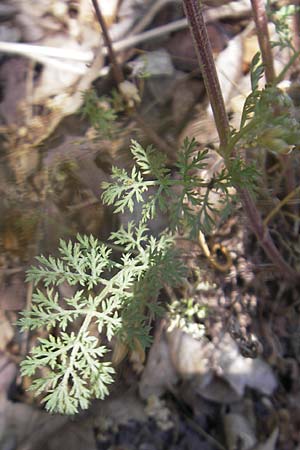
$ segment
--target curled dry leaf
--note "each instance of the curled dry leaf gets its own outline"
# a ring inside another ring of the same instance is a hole
[[[253,359],[243,357],[240,353],[238,346],[229,334],[225,334],[224,338],[220,340],[217,346],[216,359],[217,363],[221,368],[223,372],[222,376],[226,379],[231,386],[239,395],[243,395],[246,386],[258,391],[266,395],[271,395],[277,386],[277,380],[270,366],[260,358]]]
[[[259,358],[253,359],[243,357],[240,353],[238,346],[229,334],[225,334],[218,342],[214,343],[204,339],[198,340],[178,329],[174,329],[171,333],[168,333],[168,341],[172,361],[178,375],[185,379],[191,378],[197,375],[198,393],[206,395],[208,385],[214,380],[213,375],[218,375],[218,377],[226,381],[238,396],[242,396],[247,386],[260,392],[266,395],[271,395],[277,385],[277,381],[269,365]]]

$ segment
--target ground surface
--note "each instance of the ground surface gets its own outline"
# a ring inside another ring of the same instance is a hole
[[[197,242],[177,244],[188,252],[189,277],[184,288],[174,291],[170,289],[162,293],[162,301],[168,303],[175,300],[194,308],[182,330],[176,326],[170,331],[171,316],[166,316],[153,324],[153,343],[144,362],[135,354],[119,365],[111,396],[73,419],[47,414],[27,390],[32,380],[19,378],[18,366],[36,340],[37,334],[20,333],[15,323],[19,310],[31,307],[32,285],[25,283],[25,270],[39,253],[55,253],[59,237],[73,237],[77,232],[92,233],[104,240],[119,224],[126,224],[131,217],[123,215],[116,216],[99,201],[100,183],[109,180],[111,164],[129,168],[131,163],[128,149],[132,138],[146,145],[151,143],[165,153],[171,167],[185,135],[195,136],[202,147],[210,146],[209,165],[203,176],[210,178],[221,162],[216,152],[217,134],[207,104],[204,87],[188,30],[180,21],[183,15],[179,2],[123,0],[99,2],[114,42],[124,44],[117,58],[140,96],[136,114],[119,113],[115,128],[110,136],[96,134],[89,121],[77,112],[82,106],[82,92],[94,85],[99,95],[109,96],[116,84],[113,74],[108,72],[108,59],[102,55],[103,43],[89,0],[31,1],[16,0],[0,4],[0,127],[0,302],[2,308],[0,312],[0,446],[2,450],[32,450],[65,448],[74,450],[229,449],[290,450],[300,448],[299,370],[300,346],[299,289],[283,279],[266,257],[249,229],[245,213],[238,204],[233,214],[205,239],[210,249],[215,243],[227,250],[216,255],[222,267],[225,254],[231,256],[225,272],[212,265]],[[247,1],[221,2],[208,3],[206,11],[208,27],[225,101],[234,127],[238,122],[244,99],[250,88],[248,72],[251,59],[258,49],[251,18],[250,5]],[[291,247],[299,259],[299,197],[295,196],[288,212],[298,217],[292,224],[281,217],[273,225],[272,232],[288,258]],[[11,42],[53,47],[57,49],[55,57],[18,48],[14,55],[6,44]],[[166,217],[159,217],[152,227],[152,233],[158,233],[165,225]],[[258,198],[260,209],[265,215],[271,208],[266,198]],[[299,183],[299,156],[293,152],[291,159]],[[283,51],[275,57],[278,71],[287,60]],[[159,28],[172,22],[177,24],[171,33]],[[145,41],[145,31],[156,30],[155,35]],[[127,37],[142,34],[132,44]],[[80,61],[69,60],[72,50]]]

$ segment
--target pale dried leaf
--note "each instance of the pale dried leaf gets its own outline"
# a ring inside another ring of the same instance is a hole
[[[216,67],[224,101],[226,106],[230,99],[232,92],[241,76],[242,64],[242,38],[239,34],[236,37],[230,40],[228,46],[221,52],[216,61]],[[213,114],[210,105],[208,109],[211,114]]]
[[[176,370],[180,376],[187,378],[196,374],[201,376],[206,376],[211,370],[211,366],[209,358],[213,350],[212,345],[205,339],[198,340],[193,338],[192,336],[184,332],[181,329],[177,328],[167,334],[168,341],[171,359]]]
[[[187,378],[197,375],[197,379],[199,384],[199,390],[204,388],[212,381],[214,372],[229,384],[238,396],[242,396],[247,386],[269,396],[273,392],[277,385],[277,380],[269,365],[259,358],[253,359],[243,357],[237,345],[230,335],[226,334],[216,343],[210,342],[204,339],[198,340],[179,329],[177,329],[168,334],[168,339],[171,357],[174,366],[179,376]]]
[[[111,25],[114,21],[116,17],[117,13],[117,9],[119,1],[120,0],[109,0],[111,1],[103,0],[99,0],[99,6],[101,9],[101,11],[107,25]]]
[[[156,340],[152,346],[149,353],[147,363],[140,382],[139,389],[141,397],[145,399],[152,395],[160,396],[169,388],[175,385],[178,379],[170,357],[170,354],[167,341],[163,335],[160,339],[156,338]]]
[[[233,404],[240,400],[240,397],[225,380],[219,377],[215,376],[210,372],[205,376],[201,376],[195,375],[192,379],[188,381],[190,388],[194,393],[194,395],[197,394],[203,398],[210,401],[221,404]]]
[[[43,68],[38,84],[35,88],[33,94],[33,103],[42,103],[48,98],[62,93],[75,84],[79,80],[79,75],[70,71],[60,70],[58,68],[47,65]],[[64,48],[66,52],[66,62],[67,60],[68,50],[77,50],[81,51],[85,48],[79,44],[76,39],[62,34],[56,34],[55,36],[44,39],[43,44],[50,47],[60,47],[63,41]],[[73,61],[71,66],[77,65],[88,70],[88,68],[82,63],[77,63]]]
[[[121,4],[120,8],[118,12],[118,22],[114,24],[110,27],[110,36],[113,41],[121,39],[127,35],[135,23],[145,15],[153,0],[123,0]],[[105,0],[103,0],[103,3],[109,3]]]
[[[223,373],[222,375],[239,395],[243,395],[246,386],[256,390],[266,395],[271,395],[277,386],[277,380],[270,366],[260,358],[253,359],[244,357],[241,355],[238,347],[234,340],[227,333],[219,343],[216,349],[217,351],[216,357],[217,363],[222,369]]]

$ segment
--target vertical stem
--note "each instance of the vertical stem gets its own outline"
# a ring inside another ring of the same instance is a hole
[[[112,43],[108,32],[106,24],[97,0],[92,0],[92,1],[97,18],[98,21],[101,27],[103,33],[105,44],[108,50],[109,57],[112,67],[114,77],[117,84],[118,85],[124,81],[124,78],[123,73],[116,58],[115,53],[113,49]]]
[[[296,9],[297,9],[293,18],[293,45],[296,51],[299,51],[300,47],[300,35],[299,37],[300,31],[300,11],[299,13],[300,1],[298,0],[294,0],[293,4],[295,5]]]
[[[265,0],[251,0],[254,17],[260,48],[265,69],[265,75],[267,83],[271,84],[275,84],[277,81],[274,68],[274,61],[270,41],[268,29],[268,20],[265,7]],[[284,169],[282,174],[285,178],[285,182],[287,194],[295,189],[296,185],[294,173],[291,159],[288,154],[287,156],[279,155],[279,159]],[[266,162],[268,165],[269,158],[267,158]],[[297,3],[300,0],[293,0]]]
[[[220,155],[224,154],[228,143],[229,133],[229,124],[213,58],[213,56],[204,21],[199,0],[183,0],[183,4],[193,38],[207,92],[212,108],[220,140]],[[281,275],[291,280],[299,280],[300,274],[289,265],[283,258],[274,243],[267,227],[264,226],[261,216],[248,190],[235,185],[237,191],[240,196],[242,204],[252,229],[265,252],[278,270]],[[269,73],[269,82],[273,82],[274,76],[271,69]],[[273,68],[273,58],[269,67]],[[228,159],[224,158],[227,166],[229,163]],[[253,0],[253,2],[262,3],[258,0]]]
[[[201,2],[190,0],[183,0],[184,7],[194,41],[194,43],[205,86],[211,105],[220,141],[221,152],[224,153],[227,143],[230,129],[223,98],[214,61],[211,47],[201,8]]]
[[[123,81],[124,83],[124,76],[121,68],[117,60],[104,18],[102,14],[101,9],[98,4],[98,0],[91,0],[93,4],[98,22],[99,22],[104,37],[105,45],[107,46],[109,57],[112,67],[114,79],[116,83],[121,94],[120,86]],[[131,113],[134,118],[140,127],[148,138],[153,141],[158,148],[169,156],[173,155],[173,150],[150,126],[146,124],[136,111]]]
[[[265,4],[265,0],[251,0],[252,7],[258,38],[260,48],[265,69],[265,74],[266,80],[268,84],[272,84],[274,82],[275,78],[274,62],[273,57],[270,41],[268,27],[268,19],[266,13]]]

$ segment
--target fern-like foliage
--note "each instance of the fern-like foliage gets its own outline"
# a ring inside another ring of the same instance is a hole
[[[33,297],[32,309],[23,312],[19,322],[22,329],[34,330],[44,326],[49,332],[49,338],[40,338],[37,345],[21,365],[22,375],[37,376],[39,369],[44,368],[42,378],[35,378],[31,387],[38,395],[47,393],[44,399],[46,410],[74,415],[78,410],[87,408],[92,398],[103,398],[108,392],[108,386],[112,383],[114,371],[108,355],[108,342],[115,336],[134,347],[138,341],[144,349],[150,342],[149,334],[150,328],[149,317],[162,311],[157,301],[160,290],[166,284],[174,286],[183,280],[185,272],[181,258],[175,249],[172,235],[166,231],[158,238],[151,236],[147,227],[148,220],[154,218],[158,208],[170,212],[171,230],[188,229],[194,237],[201,230],[209,230],[214,223],[212,215],[215,211],[214,205],[210,204],[209,193],[213,191],[220,194],[226,206],[231,198],[230,189],[233,182],[243,182],[243,178],[250,179],[242,160],[236,159],[230,171],[223,169],[209,180],[203,180],[199,174],[207,165],[207,150],[199,151],[195,140],[186,139],[178,157],[175,178],[167,166],[165,157],[151,147],[145,149],[135,141],[131,148],[135,164],[130,173],[118,168],[113,168],[111,183],[105,183],[102,197],[105,203],[114,206],[117,212],[122,212],[127,208],[132,212],[136,203],[142,202],[142,215],[139,224],[129,222],[126,228],[122,227],[110,236],[113,245],[125,249],[119,258],[114,258],[110,245],[99,242],[95,237],[78,235],[76,242],[60,241],[59,256],[37,257],[38,265],[28,270],[27,279],[38,285]],[[74,295],[68,298],[61,299],[59,287],[63,282],[74,287]],[[144,200],[144,194],[151,188],[150,195]]]
[[[176,168],[176,178],[172,175],[171,171],[166,165],[166,160],[164,156],[152,147],[143,148],[138,142],[132,141],[131,150],[135,163],[130,173],[116,167],[112,168],[112,182],[105,182],[102,186],[104,190],[102,197],[103,202],[109,205],[114,205],[116,212],[123,212],[128,208],[132,213],[135,203],[142,203],[142,213],[141,222],[145,223],[155,217],[157,210],[170,213],[170,228],[174,230],[183,229],[195,237],[200,229],[211,229],[213,222],[211,215],[214,211],[214,206],[208,201],[208,194],[210,190],[220,191],[221,187],[218,183],[218,177],[214,178],[214,183],[208,183],[199,176],[199,171],[207,168],[207,150],[197,150],[197,141],[186,139],[179,153]],[[223,183],[222,188],[224,192],[229,192],[227,186]]]
[[[82,117],[89,119],[90,123],[94,128],[102,137],[107,138],[111,138],[114,131],[115,133],[117,129],[116,124],[117,115],[115,110],[113,107],[113,102],[110,98],[103,96],[99,98],[95,90],[93,89],[89,89],[83,93],[83,98],[84,102],[81,111]]]
[[[197,238],[199,231],[209,232],[215,224],[215,217],[227,214],[235,199],[231,187],[238,185],[254,189],[256,171],[241,158],[228,156],[225,168],[210,175],[210,179],[203,179],[201,174],[208,169],[208,150],[199,150],[195,140],[185,139],[173,173],[167,165],[165,156],[150,146],[145,148],[133,140],[131,147],[134,164],[130,172],[116,166],[112,170],[112,182],[103,184],[102,198],[105,204],[112,205],[117,213],[122,213],[128,208],[132,213],[137,203],[142,203],[141,221],[137,224],[129,222],[126,228],[122,227],[110,237],[113,244],[124,249],[120,258],[113,258],[111,247],[90,236],[77,235],[77,241],[60,241],[59,256],[37,257],[38,265],[27,272],[27,279],[38,285],[33,297],[32,309],[23,312],[19,323],[23,329],[34,330],[44,326],[49,332],[49,338],[39,338],[38,344],[21,365],[22,375],[37,376],[39,369],[43,368],[43,377],[34,379],[31,387],[38,395],[46,394],[44,400],[47,411],[74,414],[79,410],[87,408],[92,398],[103,398],[108,392],[108,387],[113,381],[114,370],[108,354],[108,342],[115,336],[133,346],[138,342],[144,347],[149,346],[150,317],[162,311],[157,301],[160,289],[165,284],[175,285],[182,280],[185,272],[179,256],[175,250],[172,235],[165,231],[158,239],[148,234],[147,221],[154,219],[158,209],[168,213],[170,220],[170,232],[188,232],[192,238]],[[250,137],[258,127],[256,116],[264,113],[269,106],[266,98],[270,91],[263,92],[258,90],[258,81],[262,70],[254,65],[253,74],[253,96],[246,103],[240,131],[232,135],[232,141],[239,142]],[[74,286],[74,295],[68,298],[61,299],[59,286],[62,282]],[[218,208],[211,200],[211,193],[219,195]],[[86,106],[90,107],[94,100],[88,99]]]
[[[108,394],[108,385],[112,383],[114,371],[110,361],[106,360],[108,350],[106,342],[111,340],[114,335],[119,335],[131,343],[137,338],[143,347],[149,344],[148,304],[155,302],[159,291],[164,284],[171,281],[178,283],[182,278],[184,271],[174,247],[172,238],[166,234],[160,238],[148,237],[148,231],[145,225],[134,226],[131,222],[127,231],[123,228],[111,236],[114,243],[123,245],[126,250],[119,260],[112,259],[111,249],[91,236],[77,236],[76,243],[61,241],[58,258],[38,256],[39,265],[30,269],[27,275],[27,280],[42,284],[44,288],[37,289],[33,297],[33,304],[31,310],[23,312],[19,322],[23,330],[44,327],[50,331],[49,338],[40,338],[38,344],[21,364],[22,375],[33,376],[41,368],[47,368],[47,375],[34,380],[30,389],[35,391],[37,395],[46,393],[44,400],[46,409],[52,412],[74,414],[80,409],[86,409],[93,398],[102,398]],[[65,298],[62,305],[57,288],[63,281],[78,288],[72,297]],[[75,320],[78,327],[75,332],[72,326]]]
[[[294,107],[291,98],[286,93],[276,86],[266,86],[260,90],[259,85],[259,81],[263,74],[264,69],[260,59],[260,55],[258,52],[252,60],[251,69],[251,82],[252,90],[246,99],[242,113],[240,127],[239,131],[233,130],[227,149],[227,154],[230,155],[233,149],[248,148],[260,149],[262,151],[269,151],[275,154],[287,154],[298,144],[300,137],[300,133],[299,122],[294,113]]]
[[[290,49],[292,53],[297,52],[293,45],[293,41],[292,28],[291,23],[296,14],[298,14],[300,9],[296,4],[283,4],[280,8],[273,9],[270,0],[268,0],[267,5],[267,11],[269,19],[274,23],[277,35],[277,39],[270,42],[273,47],[278,47],[282,50]]]
[[[131,150],[135,163],[130,173],[116,167],[112,169],[112,182],[105,182],[102,186],[104,190],[102,197],[103,203],[115,206],[115,212],[123,212],[128,208],[132,213],[135,203],[142,203],[142,213],[141,222],[145,223],[154,218],[158,209],[164,212],[168,212],[170,217],[170,226],[171,230],[188,232],[192,238],[197,237],[199,230],[206,232],[211,231],[215,223],[215,213],[219,216],[227,210],[234,199],[231,188],[236,183],[253,187],[255,183],[256,172],[253,166],[246,166],[243,160],[239,158],[232,160],[229,169],[225,168],[218,173],[214,173],[209,181],[205,180],[200,176],[203,170],[208,168],[208,149],[198,150],[196,140],[185,139],[183,145],[178,154],[178,160],[175,166],[176,172],[175,177],[166,165],[165,157],[151,147],[144,149],[138,142],[132,141]],[[217,207],[211,201],[211,193],[219,195],[220,201],[224,208]]]

